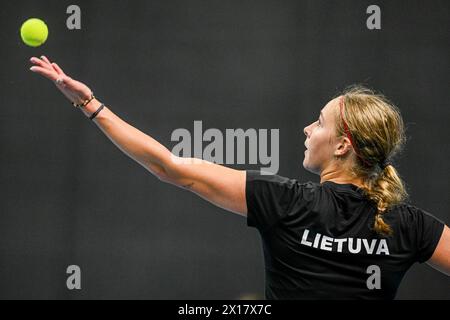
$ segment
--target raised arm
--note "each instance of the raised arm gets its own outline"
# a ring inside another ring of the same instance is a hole
[[[245,184],[246,176],[245,171],[232,169],[203,160],[190,158],[181,158],[174,155],[165,147],[156,140],[122,120],[108,108],[104,107],[93,120],[101,130],[118,148],[161,180],[191,191],[197,194],[206,200],[226,210],[245,216],[247,211],[245,196]],[[35,57],[29,60],[34,64],[30,70],[43,76],[54,82],[58,89],[73,103],[80,104],[90,99],[92,91],[86,85],[67,76],[56,63],[52,63],[43,55],[40,59]],[[85,106],[80,108],[88,118],[100,107],[101,103],[97,99],[93,99]]]
[[[444,229],[442,233],[441,237],[435,250],[431,258],[426,262],[431,266],[437,270],[449,276],[450,276],[450,230],[448,226],[444,226]]]

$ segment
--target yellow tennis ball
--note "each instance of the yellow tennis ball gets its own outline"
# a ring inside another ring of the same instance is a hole
[[[36,18],[32,18],[25,21],[22,25],[20,31],[21,37],[24,43],[29,46],[33,47],[37,47],[43,44],[47,40],[48,34],[48,30],[47,26],[44,21]]]

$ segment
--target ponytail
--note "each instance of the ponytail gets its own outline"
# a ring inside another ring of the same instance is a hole
[[[343,92],[340,99],[340,110],[336,114],[336,136],[348,136],[355,152],[355,162],[350,171],[352,176],[361,178],[363,182],[361,187],[367,198],[371,200],[376,206],[373,229],[379,234],[390,235],[394,232],[382,217],[391,207],[404,201],[408,196],[405,186],[395,168],[389,161],[401,151],[406,140],[403,120],[399,109],[382,95],[360,86],[352,86]]]
[[[378,234],[385,235],[392,235],[392,228],[384,221],[383,216],[391,207],[404,201],[408,195],[405,187],[397,171],[393,165],[388,165],[383,169],[381,169],[377,175],[366,178],[363,189],[367,197],[376,204],[377,210],[375,214],[374,224],[373,228]]]

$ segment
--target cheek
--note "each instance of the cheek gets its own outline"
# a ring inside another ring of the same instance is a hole
[[[314,154],[319,155],[328,155],[331,151],[331,144],[332,138],[329,132],[322,130],[318,129],[315,133],[315,135],[311,137],[310,146],[309,150],[310,149]]]
[[[326,133],[321,128],[317,128],[311,136],[310,143],[310,147],[315,149],[318,148],[322,148],[327,141],[328,141]]]

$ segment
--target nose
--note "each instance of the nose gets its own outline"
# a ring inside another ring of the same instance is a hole
[[[308,131],[310,126],[308,126],[304,128],[304,131],[303,131],[306,137],[309,137],[309,132]]]

